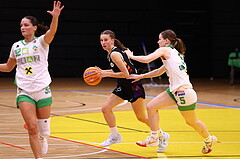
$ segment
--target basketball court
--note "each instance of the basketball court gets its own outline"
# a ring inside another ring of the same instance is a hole
[[[161,120],[160,124],[162,129],[170,134],[169,146],[164,153],[157,153],[157,148],[147,147],[147,148],[136,146],[135,141],[144,140],[149,134],[149,128],[145,125],[137,121],[129,103],[125,102],[117,106],[114,110],[117,120],[117,124],[120,132],[123,138],[122,142],[106,148],[99,147],[99,143],[103,142],[109,135],[109,129],[101,113],[101,106],[106,98],[115,86],[115,81],[111,79],[104,79],[98,86],[89,86],[84,83],[82,79],[74,78],[55,78],[51,86],[53,98],[51,125],[51,135],[49,138],[49,153],[43,156],[46,159],[57,158],[55,159],[97,158],[116,159],[145,158],[149,159],[153,158],[190,159],[240,159],[240,84],[230,86],[227,81],[221,80],[196,79],[191,80],[198,95],[198,105],[197,112],[198,118],[206,124],[211,134],[216,135],[221,143],[217,144],[211,154],[203,155],[201,151],[203,144],[202,139],[194,130],[185,124],[176,106],[165,109],[159,111]],[[0,82],[3,87],[0,92],[0,106],[1,110],[0,115],[0,158],[5,159],[34,159],[29,145],[27,132],[23,127],[24,123],[20,113],[15,105],[16,87],[12,84],[13,79],[0,78]],[[147,97],[146,104],[160,92],[167,88],[163,86],[157,87],[145,87]],[[168,83],[163,80],[162,83]],[[146,79],[145,83],[149,82]]]

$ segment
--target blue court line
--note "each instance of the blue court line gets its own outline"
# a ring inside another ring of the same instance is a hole
[[[83,91],[79,90],[74,90],[76,91],[72,90],[56,90],[51,92],[111,92],[112,90],[107,91],[105,90],[86,90],[88,91],[82,90]],[[240,107],[232,106],[217,104],[208,103],[202,102],[197,102],[197,104],[199,104],[213,106],[227,108],[240,109]],[[150,95],[146,95],[146,97],[151,97],[153,98],[157,96]],[[0,91],[0,93],[3,92],[3,93],[6,92],[17,92],[15,91]]]

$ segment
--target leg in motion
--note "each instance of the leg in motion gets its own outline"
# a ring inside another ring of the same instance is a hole
[[[205,124],[201,121],[197,119],[195,110],[191,110],[189,111],[180,111],[185,120],[187,124],[193,128],[197,132],[201,135],[204,140],[204,145],[202,149],[202,153],[206,154],[211,152],[213,148],[213,147],[217,142],[217,140],[216,136],[211,136]]]
[[[176,103],[168,94],[165,90],[164,92],[160,93],[158,96],[153,99],[147,104],[147,108],[149,124],[151,130],[150,135],[147,139],[142,141],[138,141],[136,144],[140,146],[147,147],[154,147],[158,146],[158,151],[161,152],[165,151],[168,145],[168,140],[170,137],[171,136],[167,133],[162,131],[159,127],[159,115],[158,110],[169,106],[175,105]]]
[[[36,112],[36,106],[33,104],[32,103],[23,101],[18,104],[19,107],[24,120],[27,126],[28,130],[29,140],[31,148],[36,159],[37,158],[42,158],[41,146],[39,140],[38,130],[38,126]]]
[[[123,102],[123,99],[119,98],[119,97],[112,93],[107,99],[104,104],[102,108],[102,112],[105,119],[110,129],[111,134],[110,135],[104,142],[100,143],[100,146],[105,147],[109,146],[113,144],[118,143],[122,141],[122,138],[119,132],[118,131],[116,124],[116,119],[114,114],[112,110],[115,106]]]

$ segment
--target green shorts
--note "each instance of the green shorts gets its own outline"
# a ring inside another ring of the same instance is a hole
[[[169,87],[166,91],[169,95],[177,104],[178,108],[180,111],[184,111],[195,110],[196,106],[197,98],[196,92],[192,89],[185,89],[177,90],[173,95],[172,91],[171,93]]]
[[[48,88],[44,88],[44,89],[37,92],[31,93],[29,93],[20,88],[17,88],[17,95],[16,102],[18,109],[19,107],[19,103],[25,101],[33,104],[38,108],[39,108],[51,105],[52,103],[52,97],[50,87],[46,87]]]

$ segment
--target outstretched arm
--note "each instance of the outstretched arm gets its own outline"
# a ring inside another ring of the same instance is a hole
[[[130,58],[139,62],[144,63],[149,63],[157,59],[157,58],[161,58],[159,57],[164,56],[165,50],[164,48],[159,48],[152,53],[145,56],[134,56],[132,51],[128,50],[123,51],[128,55],[129,59]]]
[[[162,65],[160,68],[152,70],[152,71],[142,74],[139,75],[135,74],[131,74],[128,79],[136,79],[132,82],[135,82],[141,79],[146,78],[156,77],[161,75],[166,72],[166,70],[164,66]]]
[[[61,2],[59,1],[55,2],[57,1],[54,1],[53,8],[53,10],[51,11],[47,11],[48,13],[52,15],[52,20],[50,25],[50,29],[46,32],[44,39],[46,43],[50,44],[52,41],[54,37],[57,30],[58,24],[58,19],[61,12],[64,7],[63,5],[61,8]]]

